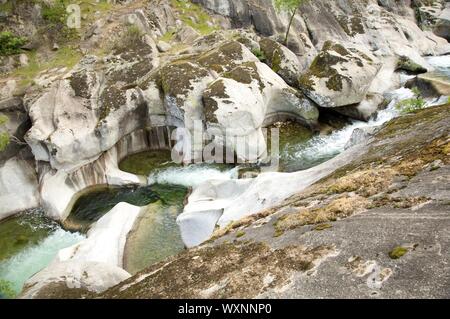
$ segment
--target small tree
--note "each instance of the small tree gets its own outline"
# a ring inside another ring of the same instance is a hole
[[[286,46],[288,42],[288,38],[291,26],[295,16],[300,6],[304,3],[308,1],[309,0],[274,0],[274,2],[275,6],[278,11],[286,11],[289,13],[290,17],[289,23],[287,27],[286,35],[285,36],[284,43]]]

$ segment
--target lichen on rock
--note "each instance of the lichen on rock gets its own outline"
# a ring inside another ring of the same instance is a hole
[[[350,105],[360,103],[364,98],[370,86],[370,84],[377,74],[381,65],[377,62],[375,58],[368,53],[352,47],[346,48],[343,45],[329,41],[325,42],[322,50],[312,63],[308,70],[299,77],[299,85],[303,92],[322,107],[334,107]]]

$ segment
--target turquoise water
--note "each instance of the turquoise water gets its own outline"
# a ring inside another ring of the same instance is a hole
[[[157,194],[160,199],[144,208],[135,227],[128,237],[125,254],[124,266],[126,270],[133,274],[153,264],[163,260],[178,253],[184,249],[184,245],[182,241],[180,232],[176,220],[178,216],[182,211],[184,206],[184,201],[188,191],[187,187],[176,185],[166,185],[156,184],[151,186],[152,190]]]
[[[125,202],[137,206],[145,206],[159,199],[158,195],[148,186],[144,187],[138,187],[134,186],[126,187],[96,187],[80,197],[76,202],[69,216],[64,222],[64,228],[76,231],[86,232],[92,224],[98,220],[120,202]]]
[[[64,230],[56,223],[48,219],[41,208],[29,211],[8,219],[0,223],[0,294],[4,297],[13,297],[21,292],[24,283],[27,279],[47,266],[56,255],[59,250],[70,246],[82,240],[84,237],[77,233],[72,233]]]

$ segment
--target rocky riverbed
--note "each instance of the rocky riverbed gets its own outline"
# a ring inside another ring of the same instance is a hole
[[[0,53],[0,297],[43,298],[260,298],[391,298],[448,297],[448,268],[449,158],[450,46],[447,29],[450,6],[447,1],[308,1],[295,15],[287,42],[282,42],[290,16],[275,9],[271,0],[161,0],[130,0],[113,3],[83,1],[79,28],[73,29],[60,21],[71,18],[64,11],[71,2],[35,1],[31,3],[8,1],[0,5],[0,30],[2,37],[22,45]]]

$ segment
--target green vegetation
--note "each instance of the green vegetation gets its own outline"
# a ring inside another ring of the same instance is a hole
[[[278,11],[287,11],[291,17],[288,24],[286,33],[284,41],[284,44],[287,45],[291,26],[295,16],[297,12],[301,5],[308,1],[309,0],[274,0],[274,2],[275,6]]]
[[[10,142],[10,138],[8,132],[0,132],[0,152],[4,151],[9,143]],[[5,125],[8,121],[8,118],[5,116],[0,114],[0,128]]]
[[[28,53],[28,57],[29,61],[28,65],[17,69],[13,73],[13,75],[21,78],[20,86],[25,87],[33,82],[33,79],[41,72],[47,69],[57,68],[64,67],[71,68],[76,65],[83,55],[77,50],[70,46],[66,46],[59,49],[52,58],[44,62],[40,62],[36,52],[32,52]]]
[[[63,0],[58,0],[55,4],[51,5],[44,5],[42,9],[42,15],[43,19],[47,21],[49,23],[56,25],[61,23],[65,23],[67,18],[68,14],[66,11],[66,6]]]
[[[253,49],[252,52],[261,62],[265,62],[267,59],[267,57],[266,57],[264,52],[260,49]]]
[[[142,33],[140,29],[136,26],[135,25],[132,25],[128,26],[124,33],[113,43],[113,48],[112,46],[113,51],[114,51],[119,54],[127,51],[138,46],[141,41]]]
[[[175,34],[175,32],[173,31],[167,31],[164,35],[160,37],[160,40],[165,42],[169,42],[174,38]]]
[[[333,226],[330,224],[321,224],[317,226],[312,229],[316,231],[321,231],[332,228]]]
[[[4,56],[17,54],[21,52],[21,48],[27,41],[27,39],[23,37],[13,35],[11,32],[7,31],[2,31],[4,32],[0,32],[0,56]]]
[[[10,138],[8,133],[6,132],[1,132],[0,135],[0,152],[4,151],[8,145],[10,141]]]
[[[4,3],[0,3],[0,10],[1,12],[10,13],[13,11],[13,5],[12,1],[7,1]]]
[[[201,34],[206,35],[211,33],[221,28],[211,23],[213,22],[211,18],[205,10],[201,6],[194,4],[187,0],[172,0],[172,6],[177,9],[181,21],[190,26]]]
[[[389,257],[392,259],[398,259],[405,255],[408,251],[409,250],[403,247],[399,246],[397,247],[396,247],[391,251],[389,253]]]
[[[243,231],[238,231],[236,234],[236,238],[240,238],[244,236],[245,236],[246,233]]]
[[[0,280],[0,299],[5,299],[3,298],[10,299],[14,298],[16,294],[13,289],[11,283],[5,280],[1,279]]]
[[[66,11],[67,5],[69,5],[68,1],[62,0],[57,0],[54,4],[50,5],[44,3],[42,10],[42,16],[46,24],[45,28],[41,31],[51,35],[56,41],[66,43],[71,40],[77,39],[79,37],[78,30],[74,28],[69,28],[67,25],[67,21],[69,17],[69,13]]]
[[[401,101],[396,104],[396,108],[401,111],[402,114],[406,114],[413,113],[424,108],[426,104],[426,103],[422,96],[420,92],[417,88],[413,88],[412,90],[415,96],[412,98],[404,100]]]

